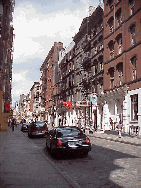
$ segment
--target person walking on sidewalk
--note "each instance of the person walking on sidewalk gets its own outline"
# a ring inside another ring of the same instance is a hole
[[[12,131],[14,131],[15,119],[13,117],[12,121],[11,125],[12,123]]]
[[[123,124],[122,126],[121,121],[120,119],[118,126],[117,124],[118,130],[119,138],[121,138],[121,132]]]

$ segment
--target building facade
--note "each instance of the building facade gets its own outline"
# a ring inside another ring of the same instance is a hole
[[[40,82],[34,82],[33,86],[31,87],[29,96],[30,100],[30,113],[31,119],[37,120],[40,119],[40,107],[39,100],[40,94],[39,96],[40,92]]]
[[[104,0],[104,93],[102,98],[104,105],[104,123],[105,127],[108,127],[110,123],[109,121],[111,117],[115,126],[120,120],[123,122],[125,132],[130,132],[130,126],[140,127],[141,118],[140,100],[141,77],[140,68],[140,63],[141,58],[140,54],[141,46],[141,2],[136,0],[131,0],[127,1],[121,0],[110,0],[108,1]]]
[[[75,64],[74,62],[75,70],[75,79],[74,81],[77,87],[76,87],[74,92],[75,94],[74,96],[78,125],[80,124],[85,127],[90,125],[96,129],[102,129],[102,121],[103,109],[101,105],[101,94],[103,91],[103,35],[103,9],[99,6],[90,13],[89,17],[84,18],[78,33],[74,36],[75,48]],[[95,102],[91,99],[95,98]]]
[[[14,31],[13,24],[13,14],[15,2],[12,0],[1,0],[0,3],[0,91],[4,92],[3,93],[3,111],[6,112],[10,112],[10,109],[5,108],[7,103],[10,103],[11,105],[12,100],[11,96],[12,72],[13,54],[13,29]]]
[[[41,114],[42,112],[41,116],[43,120],[47,120],[49,124],[52,124],[54,121],[54,101],[52,97],[53,96],[53,92],[55,92],[55,82],[57,75],[55,72],[57,64],[58,64],[59,57],[59,53],[60,51],[63,47],[63,43],[59,42],[54,42],[54,44],[48,54],[45,60],[41,66],[40,68],[41,74],[40,83],[41,81],[41,110],[42,108]]]

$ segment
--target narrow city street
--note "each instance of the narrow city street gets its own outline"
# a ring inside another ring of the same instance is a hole
[[[41,154],[42,154],[56,167],[62,172],[64,173],[71,179],[79,186],[83,188],[103,187],[120,187],[131,188],[135,187],[137,188],[141,187],[141,180],[140,182],[141,176],[141,146],[137,146],[114,141],[106,140],[98,138],[90,137],[92,145],[92,149],[89,153],[87,157],[79,156],[64,156],[60,159],[54,159],[46,149],[45,144],[45,138],[31,138],[33,139],[28,138],[26,131],[24,134],[30,142],[34,143],[37,147]]]

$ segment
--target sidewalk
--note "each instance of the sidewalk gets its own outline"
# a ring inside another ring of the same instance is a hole
[[[97,132],[93,132],[93,134],[86,133],[89,137],[93,137],[103,139],[112,141],[119,142],[123,143],[137,146],[141,146],[141,138],[140,138],[137,136],[129,135],[125,133],[122,132],[121,134],[121,138],[118,137],[118,132],[114,130],[110,130],[112,131]]]
[[[38,188],[42,187],[42,188],[46,187],[61,188],[73,187],[68,180],[63,177],[60,171],[59,173],[54,166],[47,160],[47,156],[45,156],[39,152],[36,146],[26,137],[24,135],[20,130],[20,126],[16,128],[15,127],[15,131],[12,131],[12,129],[8,127],[8,131],[2,132],[0,132],[0,188],[5,188],[3,187],[12,188],[20,188],[24,187],[29,188]]]

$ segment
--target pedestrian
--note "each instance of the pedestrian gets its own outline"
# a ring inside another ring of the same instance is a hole
[[[121,134],[122,126],[123,126],[121,122],[121,121],[120,119],[118,126],[117,124],[118,130],[119,138],[121,138]]]
[[[12,131],[14,131],[15,119],[13,117],[12,122]]]
[[[113,121],[111,117],[109,118],[110,124],[110,129],[114,130],[113,129]]]

